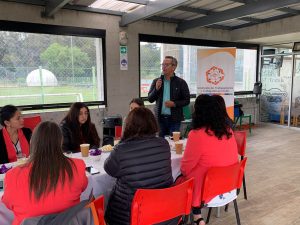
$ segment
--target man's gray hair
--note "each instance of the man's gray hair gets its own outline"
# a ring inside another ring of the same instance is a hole
[[[177,66],[177,62],[178,63],[176,58],[172,56],[165,56],[165,59],[171,59],[172,61],[172,65]]]

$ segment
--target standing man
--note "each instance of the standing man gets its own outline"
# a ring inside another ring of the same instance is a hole
[[[155,112],[159,125],[160,129],[159,136],[163,137],[166,135],[172,135],[172,131],[179,131],[181,122],[184,119],[183,114],[183,107],[190,103],[190,94],[188,86],[186,82],[182,79],[176,76],[174,72],[177,66],[177,59],[171,56],[166,56],[161,65],[163,74],[158,78],[154,79],[150,88],[148,95],[148,99],[150,103],[156,101]]]

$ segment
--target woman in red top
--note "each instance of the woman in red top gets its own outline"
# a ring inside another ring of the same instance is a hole
[[[60,212],[80,202],[80,195],[85,189],[88,183],[85,171],[85,165],[83,161],[79,159],[71,159],[64,156],[62,149],[62,134],[59,127],[55,123],[47,121],[42,123],[35,129],[31,139],[30,150],[31,154],[28,163],[14,168],[7,172],[4,182],[4,193],[2,200],[8,209],[12,210],[15,216],[13,225],[18,225],[26,218]]]
[[[197,182],[195,182],[192,206],[193,206],[194,222],[197,225],[204,225],[205,224],[201,215],[201,207],[200,209],[202,188],[203,183],[206,173],[210,167],[232,165],[238,161],[238,154],[236,142],[226,116],[222,107],[213,96],[201,95],[196,98],[194,108],[195,110],[192,119],[192,125],[193,129],[189,132],[186,148],[181,163],[181,172],[183,176],[180,180],[184,179],[185,180],[194,177]]]
[[[25,155],[29,157],[29,144],[32,133],[30,129],[24,127],[24,121],[21,115],[20,111],[16,106],[10,105],[6,105],[1,108],[0,113],[0,124],[4,127],[0,131],[0,164],[17,161],[17,157]]]

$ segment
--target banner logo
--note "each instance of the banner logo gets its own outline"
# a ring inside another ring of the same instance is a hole
[[[209,83],[216,85],[220,83],[220,82],[224,80],[224,76],[225,76],[223,69],[219,68],[215,66],[211,67],[210,69],[206,71],[206,81]]]

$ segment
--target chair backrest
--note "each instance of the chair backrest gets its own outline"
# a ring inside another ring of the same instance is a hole
[[[122,135],[122,126],[115,126],[115,138],[120,139]]]
[[[103,195],[99,197],[93,201],[98,218],[99,221],[98,225],[105,225],[104,214],[104,197]]]
[[[24,120],[24,127],[29,128],[33,131],[36,126],[41,122],[41,117],[40,115],[36,115],[38,116],[28,117],[23,118]]]
[[[246,145],[246,141],[247,135],[246,131],[234,131],[234,134],[236,141],[239,155],[244,157],[245,155]]]
[[[154,224],[168,220],[176,217],[182,215],[188,215],[190,212],[192,200],[192,196],[194,183],[194,177],[185,182],[175,186],[169,188],[161,189],[138,189],[135,194],[132,202],[131,211],[131,225],[145,225]]]
[[[221,167],[211,167],[208,171],[205,178],[202,189],[202,205],[206,204],[212,199],[216,196],[219,195],[229,192],[235,189],[239,189],[241,187],[243,178],[245,165],[248,158],[244,158],[243,160],[238,163],[229,166]]]
[[[56,225],[58,224],[71,225],[75,224],[80,225],[99,225],[98,218],[97,214],[96,216],[95,208],[94,204],[91,205],[93,197],[91,193],[89,199],[84,200],[77,204],[58,213],[54,213],[36,217],[28,218],[21,223],[23,225]]]

